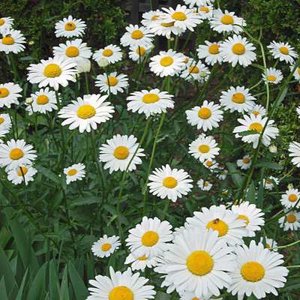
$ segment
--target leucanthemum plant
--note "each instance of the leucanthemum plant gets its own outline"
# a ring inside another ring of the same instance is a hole
[[[139,23],[126,25],[123,30],[109,34],[114,24],[104,16],[95,20],[88,14],[69,16],[59,19],[47,11],[47,35],[52,42],[44,45],[43,38],[38,46],[30,32],[20,32],[10,16],[0,17],[0,58],[3,69],[0,85],[0,160],[1,252],[1,261],[5,263],[4,274],[13,279],[0,282],[2,298],[55,298],[101,300],[193,300],[263,298],[290,299],[298,296],[299,266],[300,194],[299,190],[300,144],[297,130],[300,112],[296,96],[300,75],[297,40],[280,41],[264,28],[255,28],[242,11],[234,11],[234,5],[212,0],[184,0],[172,7],[157,8],[144,12]],[[99,27],[106,36],[94,41],[90,34]],[[102,28],[102,21],[110,25]],[[37,290],[37,281],[43,288]]]

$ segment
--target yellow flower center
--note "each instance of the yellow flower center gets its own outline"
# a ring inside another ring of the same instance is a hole
[[[116,147],[113,154],[115,158],[119,159],[120,160],[125,160],[129,155],[129,151],[128,147],[124,146],[119,146],[117,147]]]
[[[145,255],[144,255],[140,257],[139,256],[137,260],[141,261],[145,261],[149,258]]]
[[[143,38],[144,36],[143,32],[140,30],[134,30],[131,34],[131,38],[137,40]]]
[[[54,63],[50,63],[52,64],[48,64],[44,69],[44,71],[43,73],[46,77],[51,78],[59,77],[61,75],[62,71],[59,65],[58,65]]]
[[[67,22],[65,25],[65,30],[68,31],[74,31],[76,28],[76,24],[73,22]]]
[[[199,300],[201,299],[197,297],[193,297],[192,300]]]
[[[245,103],[245,95],[242,93],[238,92],[232,95],[232,100],[234,103],[241,104]]]
[[[242,265],[240,272],[244,280],[251,282],[257,282],[263,279],[265,275],[265,268],[259,263],[254,261],[250,261]]]
[[[246,225],[248,225],[250,221],[248,217],[245,215],[240,215],[239,214],[238,219],[243,220],[244,220]]]
[[[259,132],[257,133],[261,133],[263,131],[263,127],[262,124],[258,123],[259,122],[255,122],[253,123],[249,126],[249,130]]]
[[[234,54],[239,55],[243,55],[246,51],[246,50],[245,46],[241,43],[237,43],[233,45],[232,50]]]
[[[68,176],[73,176],[77,174],[79,172],[75,169],[70,169],[67,173]]]
[[[18,160],[22,158],[24,155],[24,153],[22,149],[18,148],[13,148],[10,152],[9,156],[10,158],[10,159],[14,160]]]
[[[3,87],[4,88],[0,88],[0,98],[4,98],[8,96],[9,94],[9,90],[7,88]]]
[[[105,243],[101,246],[101,250],[105,252],[109,251],[112,247],[113,246],[109,243]]]
[[[174,26],[175,22],[169,22],[167,23],[161,23],[161,26],[166,27],[166,28]]]
[[[244,164],[249,164],[250,162],[250,158],[246,157],[247,158],[243,158],[243,160],[242,160]]]
[[[115,86],[117,85],[119,81],[116,77],[112,76],[108,76],[107,83],[109,86]]]
[[[158,95],[153,93],[147,93],[149,94],[145,94],[142,99],[143,102],[147,104],[150,104],[158,102],[160,99]]]
[[[20,177],[22,177],[26,175],[28,171],[28,168],[24,166],[22,166],[18,168],[17,175]]]
[[[110,300],[134,300],[134,294],[132,291],[132,290],[125,286],[116,286],[118,287],[114,287],[110,292],[108,298]]]
[[[48,103],[49,103],[49,98],[45,95],[39,95],[36,100],[36,103],[39,105],[44,105]]]
[[[152,21],[155,21],[159,19],[159,15],[153,15],[151,18]]]
[[[83,104],[85,105],[80,106],[77,111],[77,116],[82,119],[89,119],[95,116],[96,114],[96,110],[92,105],[88,104]]]
[[[77,47],[73,46],[69,46],[66,50],[66,55],[69,57],[77,57],[79,54],[79,49]]]
[[[232,16],[230,15],[224,15],[223,17],[222,15],[221,22],[222,23],[225,25],[232,25],[234,22],[234,20]]]
[[[4,118],[0,116],[0,126],[3,122],[4,124],[5,119]]]
[[[113,51],[111,49],[107,48],[103,50],[102,55],[106,57],[109,57],[113,55]]]
[[[201,107],[198,112],[198,117],[202,119],[206,119],[205,120],[210,118],[212,114],[211,110],[209,108],[205,107]]]
[[[199,9],[199,11],[206,13],[208,13],[210,11],[208,7],[206,6],[201,6]]]
[[[187,18],[186,14],[182,12],[176,12],[172,14],[172,18],[177,21],[185,21]]]
[[[268,75],[267,78],[267,80],[272,82],[276,81],[276,76],[272,75]]]
[[[217,231],[218,231],[218,236],[220,237],[225,236],[228,232],[229,227],[228,226],[225,222],[217,218],[209,222],[206,226],[207,229],[211,229]]]
[[[144,56],[146,52],[146,49],[143,47],[138,47],[136,50],[136,54],[138,54],[140,56]]]
[[[157,244],[159,240],[159,235],[154,231],[148,231],[144,233],[141,240],[143,246],[150,247],[151,247]]]
[[[5,24],[5,20],[2,18],[0,18],[0,26],[4,25]]]
[[[168,188],[171,189],[175,188],[176,187],[178,183],[176,179],[174,177],[170,176],[169,177],[165,177],[163,180],[163,186]]]
[[[196,66],[190,66],[189,69],[189,73],[192,74],[198,74],[200,71],[198,67]]]
[[[213,164],[214,163],[210,160],[207,160],[205,163],[205,164],[207,167],[211,167]]]
[[[289,53],[289,49],[287,47],[283,46],[284,47],[280,47],[279,50],[281,53],[281,54],[288,55]]]
[[[288,198],[289,201],[291,202],[295,202],[299,199],[298,198],[296,194],[290,194]]]
[[[208,51],[209,53],[214,55],[219,54],[219,48],[220,48],[218,44],[213,44],[209,46]]]
[[[160,64],[161,65],[164,67],[167,67],[173,64],[174,60],[171,56],[166,56],[162,58],[161,57]]]
[[[214,261],[212,257],[208,252],[201,250],[196,250],[198,251],[193,251],[188,257],[186,261],[186,265],[189,271],[193,274],[199,276],[203,276],[211,272],[214,266]]]
[[[10,36],[6,36],[2,38],[2,44],[7,45],[13,45],[15,42],[14,38],[13,38]]]
[[[265,248],[270,249],[272,247],[267,243],[266,242]]]
[[[210,146],[205,144],[203,144],[198,147],[198,151],[201,153],[208,153],[210,150]]]
[[[288,223],[295,223],[297,220],[296,216],[294,214],[290,214],[286,216],[286,219]]]

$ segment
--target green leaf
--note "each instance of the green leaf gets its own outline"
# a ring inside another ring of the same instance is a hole
[[[243,178],[241,174],[237,169],[235,165],[236,164],[230,163],[226,163],[226,165],[229,171],[229,175],[230,175],[234,183],[237,187],[241,188],[243,184]]]
[[[49,263],[49,287],[50,299],[59,299],[59,280],[57,272],[57,267],[54,261],[52,259]]]
[[[69,272],[69,276],[71,280],[72,286],[74,291],[75,297],[77,300],[81,300],[86,299],[86,298],[88,295],[87,288],[84,283],[77,271],[71,261],[70,263],[69,261],[68,266]]]
[[[3,276],[0,282],[0,299],[3,300],[9,300],[7,293],[5,283],[4,278]]]
[[[267,161],[261,161],[255,164],[256,168],[257,167],[269,169],[278,170],[282,170],[283,168],[283,166],[281,166],[278,164],[273,162]]]
[[[63,276],[60,289],[59,295],[59,299],[62,300],[68,300],[70,299],[69,294],[68,277],[68,267],[66,266],[63,273]]]
[[[40,299],[44,299],[45,291],[45,286],[46,272],[46,268],[48,264],[48,262],[47,262],[42,265],[42,266],[38,271],[32,282],[30,286],[30,289],[27,296],[27,300]]]
[[[42,174],[49,179],[57,184],[61,185],[61,181],[59,177],[54,173],[50,170],[41,166],[37,165],[36,164],[36,169]]]
[[[159,291],[160,292],[157,292],[155,299],[156,300],[169,300],[171,299],[171,295],[167,294],[163,292]]]
[[[246,200],[250,202],[250,203],[254,203],[254,204],[256,203],[255,199],[256,201],[255,186],[253,180],[249,186],[249,188],[246,195]]]
[[[10,265],[9,261],[2,248],[0,246],[0,278],[4,278],[7,289],[11,290],[15,288],[16,288],[17,285],[15,279],[14,274],[10,266]]]
[[[24,273],[22,281],[20,286],[16,297],[15,300],[22,300],[23,298],[23,293],[25,285],[27,279],[28,269],[26,269],[25,273]]]

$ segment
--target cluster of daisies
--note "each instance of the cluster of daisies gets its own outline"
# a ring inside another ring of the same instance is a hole
[[[117,300],[146,299],[153,299],[155,294],[154,286],[146,284],[148,280],[141,276],[138,272],[150,269],[160,275],[162,281],[161,286],[169,293],[176,292],[181,300],[212,299],[219,296],[224,289],[241,299],[252,294],[259,299],[265,298],[268,293],[278,295],[277,289],[284,286],[289,271],[283,264],[283,255],[278,253],[277,245],[275,241],[264,236],[261,232],[264,225],[264,213],[254,204],[245,202],[228,207],[222,206],[203,207],[200,211],[195,211],[193,217],[187,218],[184,226],[173,229],[169,222],[154,218],[143,217],[142,222],[129,230],[129,234],[126,240],[128,255],[125,260],[125,264],[131,266],[124,273],[116,272],[110,267],[110,277],[98,275],[94,280],[90,280],[90,295],[87,299],[113,299]],[[110,256],[118,250],[121,245],[119,237],[105,235],[92,245],[93,254],[102,259]],[[244,238],[252,239],[248,247],[244,242]],[[254,237],[259,238],[259,243],[254,242]]]
[[[27,184],[34,180],[37,170],[34,165],[39,155],[32,145],[19,137],[16,111],[23,107],[28,115],[40,115],[58,122],[61,130],[74,130],[81,134],[93,134],[107,122],[112,122],[115,112],[114,99],[117,94],[126,94],[125,105],[129,114],[140,114],[148,121],[159,116],[162,120],[176,105],[176,97],[170,88],[170,79],[203,85],[209,78],[211,66],[228,63],[232,66],[247,67],[257,60],[256,48],[247,33],[245,20],[232,12],[215,8],[213,0],[185,0],[185,5],[143,13],[141,25],[128,25],[120,40],[120,45],[109,44],[100,49],[92,50],[83,39],[87,23],[70,16],[56,23],[55,35],[62,42],[53,48],[53,56],[28,67],[27,80],[32,86],[32,94],[22,102],[27,90],[16,82],[0,83],[0,165],[7,174],[7,179],[14,184]],[[160,275],[164,289],[169,293],[177,292],[181,300],[215,299],[225,290],[240,298],[254,294],[259,300],[270,293],[277,295],[277,289],[284,286],[288,271],[283,265],[283,256],[277,252],[277,243],[263,234],[264,214],[255,204],[239,200],[227,205],[204,207],[186,220],[184,226],[173,230],[170,222],[144,216],[142,222],[130,230],[126,242],[128,253],[125,263],[131,266],[124,272],[110,270],[110,277],[99,275],[91,282],[89,300],[144,300],[153,299],[156,293],[152,285],[147,284],[148,280],[135,271],[149,268]],[[217,100],[206,99],[185,111],[186,125],[197,130],[197,135],[187,146],[187,153],[195,163],[208,169],[211,177],[224,181],[228,172],[219,158],[222,150],[218,136],[212,135],[225,119],[225,115],[232,115],[237,122],[231,133],[251,150],[264,146],[275,152],[272,143],[280,133],[274,120],[268,118],[269,103],[262,105],[248,86],[231,86],[221,92]],[[118,133],[103,141],[98,150],[98,160],[109,173],[135,171],[149,155],[137,137]],[[167,163],[150,171],[146,183],[146,191],[159,198],[175,202],[189,194],[193,188],[193,179],[187,171],[179,167],[175,168]],[[273,41],[267,48],[275,66],[270,62],[264,66],[259,85],[272,86],[280,83],[284,77],[284,70],[289,70],[296,81],[300,81],[300,69],[296,62],[298,56],[291,44]],[[284,216],[278,221],[283,230],[298,230],[300,226],[300,192],[290,185],[280,200]],[[192,32],[203,23],[208,23],[212,31],[223,34],[224,40],[207,40],[197,47],[195,55],[178,52],[178,38],[188,31]],[[16,54],[25,50],[25,38],[21,32],[13,29],[13,18],[0,18],[0,52],[7,54]],[[146,83],[144,87],[129,92],[129,75],[119,72],[118,67],[126,55],[142,69],[149,69],[149,74],[155,79]],[[93,253],[100,258],[108,257],[121,247],[120,237],[105,235],[92,245]],[[84,163],[77,161],[70,165],[64,165],[63,172],[67,184],[84,179],[89,171]],[[83,73],[87,80],[86,93],[67,101],[60,91],[68,86],[78,83]],[[300,143],[294,140],[289,146],[289,154],[295,167],[300,167]],[[252,167],[252,156],[246,152],[236,163],[240,169],[246,171]],[[155,41],[156,37],[165,37],[170,47],[164,51],[155,51]],[[89,92],[92,84],[87,76],[91,71],[92,62],[98,65],[99,74],[95,78],[93,93]],[[207,178],[198,178],[197,185],[203,191],[209,191],[213,185]],[[279,181],[275,177],[264,178],[264,189],[271,190]],[[300,117],[300,106],[297,111]]]

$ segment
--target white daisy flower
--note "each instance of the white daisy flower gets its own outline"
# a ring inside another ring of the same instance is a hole
[[[213,185],[208,181],[201,179],[197,182],[198,187],[203,191],[210,191]]]
[[[219,167],[220,171],[220,172],[216,174],[216,177],[220,180],[224,180],[226,179],[228,174],[228,170],[224,169],[224,167]]]
[[[184,0],[184,3],[189,6],[192,7],[201,7],[202,5],[211,4],[215,1],[213,0]]]
[[[158,55],[151,57],[151,61],[149,65],[152,72],[161,77],[178,75],[184,68],[185,66],[185,57],[182,53],[178,53],[171,49],[170,48],[167,52],[165,51],[160,51]]]
[[[162,255],[166,261],[163,267],[159,270],[165,274],[165,280],[164,284],[166,285],[171,283],[179,293],[188,292],[195,293],[196,299],[208,297],[212,295],[219,296],[221,289],[229,287],[231,280],[228,272],[233,271],[235,265],[231,252],[231,248],[227,246],[224,240],[218,238],[218,233],[211,231],[201,230],[198,228],[190,228],[185,230],[174,239],[173,243],[169,245],[167,251]]]
[[[174,107],[174,101],[172,100],[173,96],[164,91],[160,91],[159,89],[153,89],[149,90],[144,90],[131,93],[131,95],[127,97],[127,107],[129,111],[137,112],[140,114],[145,114],[147,118],[152,115],[156,114],[160,114],[167,111],[168,108],[173,109]]]
[[[239,244],[243,244],[243,237],[247,236],[248,232],[245,227],[245,221],[238,218],[238,214],[233,213],[232,211],[227,209],[224,205],[216,206],[214,205],[209,208],[203,207],[200,212],[194,212],[194,216],[186,219],[186,228],[195,227],[204,230],[213,230],[217,232],[220,240],[225,240],[228,244],[233,246]]]
[[[12,140],[5,142],[7,143],[0,143],[0,166],[2,167],[6,167],[6,170],[14,169],[20,167],[18,166],[27,165],[31,165],[34,160],[35,160],[37,156],[36,154],[36,150],[34,150],[32,145],[28,144],[26,144],[24,140],[18,140],[10,139]]]
[[[195,292],[182,292],[184,293],[180,293],[180,299],[178,300],[200,300],[200,298],[196,297],[196,296]],[[209,296],[205,296],[207,297],[201,297],[201,300],[221,300],[224,298],[219,298],[213,297],[213,298]]]
[[[85,131],[90,132],[97,129],[98,124],[105,122],[111,118],[115,110],[111,103],[105,101],[108,96],[106,95],[103,96],[94,94],[92,95],[84,95],[83,98],[79,97],[70,104],[62,108],[59,112],[59,117],[66,120],[62,121],[62,126],[70,125],[69,128],[71,130],[78,128],[80,133]]]
[[[169,16],[165,13],[162,13],[158,19],[153,22],[149,24],[149,28],[152,33],[157,36],[163,36],[170,40],[171,36],[171,35],[180,36],[184,31],[185,30],[176,26],[175,25],[175,21],[168,21]]]
[[[113,138],[106,141],[106,144],[101,144],[100,151],[99,160],[105,163],[104,169],[109,169],[110,174],[115,171],[126,171],[128,168],[128,171],[132,171],[136,170],[137,166],[143,162],[140,157],[145,156],[144,151],[137,142],[137,139],[132,135],[128,136],[126,135],[122,135],[116,134]]]
[[[62,43],[57,46],[53,48],[53,52],[54,56],[61,56],[65,58],[66,59],[70,59],[76,63],[77,65],[81,60],[85,60],[88,59],[92,56],[92,52],[90,47],[88,47],[86,43],[82,42],[82,40],[80,39],[76,39],[71,41],[66,41],[65,45]]]
[[[165,13],[165,18],[164,22],[169,23],[170,23],[174,22],[174,26],[184,31],[188,30],[193,31],[194,31],[194,27],[195,27],[202,22],[202,21],[199,15],[194,13],[193,10],[189,9],[185,6],[178,4],[174,10],[172,7],[168,8],[162,8],[162,9]]]
[[[300,79],[300,67],[297,67],[294,72],[293,75],[295,79],[295,80],[299,81]],[[294,70],[295,66],[291,66],[290,69],[292,72]]]
[[[250,155],[246,154],[248,155],[243,156],[243,158],[242,159],[238,159],[237,162],[237,166],[241,168],[243,170],[248,170],[251,166],[252,163]]]
[[[90,295],[88,296],[87,300],[135,300],[145,300],[154,299],[155,294],[154,287],[150,285],[146,285],[148,279],[141,277],[139,273],[133,273],[129,267],[124,273],[118,272],[120,271],[115,272],[111,266],[109,270],[110,274],[110,278],[106,276],[98,275],[95,278],[95,280],[89,280],[90,287],[89,288]]]
[[[234,295],[238,294],[238,299],[243,299],[245,295],[248,297],[253,294],[258,299],[266,298],[266,294],[272,293],[273,295],[278,296],[278,293],[276,289],[283,287],[285,284],[288,273],[288,269],[282,265],[283,263],[283,256],[277,252],[274,252],[264,248],[263,244],[259,243],[256,245],[255,241],[251,241],[249,248],[245,244],[235,249],[235,260],[237,263],[235,269],[231,274],[232,282],[228,290],[230,292]]]
[[[110,256],[117,250],[118,250],[121,244],[118,236],[112,235],[114,236],[109,237],[106,235],[104,235],[104,236],[94,243],[93,244],[91,249],[94,255],[101,258]]]
[[[126,27],[126,31],[124,35],[122,36],[120,41],[122,45],[122,46],[126,47],[127,46],[142,46],[150,44],[152,44],[152,39],[153,35],[149,29],[143,26],[134,25],[130,24],[130,25]]]
[[[153,218],[149,218],[144,216],[141,223],[136,225],[136,227],[129,230],[129,235],[126,240],[126,245],[130,250],[132,254],[139,256],[145,255],[151,257],[160,255],[167,250],[170,245],[169,242],[171,242],[173,238],[171,229],[173,228],[168,221],[160,221],[157,217]]]
[[[277,42],[273,41],[268,47],[269,48],[272,55],[275,59],[279,59],[279,61],[283,61],[289,64],[293,64],[295,60],[298,56],[296,52],[293,47],[288,44],[290,43]]]
[[[232,37],[230,37],[222,43],[221,42],[220,48],[220,52],[223,58],[223,61],[226,62],[231,63],[234,68],[238,63],[242,66],[246,67],[256,60],[255,48],[253,44],[247,41],[247,39],[239,35],[235,35]]]
[[[197,12],[202,20],[211,20],[211,19],[213,16],[214,9],[213,5],[209,4],[213,1],[208,2],[207,0],[207,4],[201,5],[198,7]]]
[[[266,109],[261,105],[257,104],[253,106],[248,112],[251,116],[252,113],[254,116],[258,116],[258,115],[262,116],[262,117],[266,115]]]
[[[68,18],[64,18],[60,21],[55,24],[55,33],[56,37],[64,37],[68,38],[79,37],[83,35],[86,28],[86,23],[80,19],[73,18],[72,16],[68,16]]]
[[[5,52],[6,54],[13,53],[17,54],[18,53],[22,51],[24,51],[25,47],[24,45],[25,43],[25,39],[23,35],[19,30],[10,29],[5,32],[5,33],[0,40],[0,52]]]
[[[7,176],[8,180],[12,182],[13,184],[18,185],[24,182],[25,185],[28,185],[29,182],[34,180],[34,176],[37,172],[37,170],[30,165],[21,165],[17,167],[9,170],[7,170]]]
[[[266,190],[273,190],[274,186],[279,184],[279,179],[273,176],[269,176],[271,177],[265,178],[263,180],[263,185]]]
[[[31,94],[31,98],[32,100],[31,104],[27,106],[26,110],[31,114],[37,112],[44,114],[45,114],[54,110],[57,110],[57,104],[56,106],[57,101],[56,97],[55,92],[51,90],[50,91],[48,87],[44,89],[42,89],[33,94]]]
[[[300,143],[295,141],[294,141],[289,144],[288,152],[289,150],[289,156],[292,157],[292,163],[299,168],[300,166]]]
[[[109,74],[105,73],[97,76],[95,85],[100,88],[100,91],[108,94],[112,94],[115,95],[119,93],[123,93],[128,86],[129,86],[128,81],[128,76],[124,74],[117,74],[117,72],[113,72]]]
[[[12,104],[14,104],[18,105],[19,103],[18,98],[22,97],[22,95],[20,93],[22,92],[22,88],[19,85],[12,82],[8,82],[10,83],[0,84],[0,108],[1,108],[5,107],[10,108]]]
[[[257,208],[255,204],[251,204],[247,201],[237,205],[233,205],[231,209],[234,213],[238,215],[238,219],[243,220],[244,220],[246,229],[247,229],[249,238],[250,237],[254,237],[256,231],[260,231],[262,226],[263,227],[265,223],[264,218],[263,219],[264,214],[261,209]]]
[[[300,213],[296,211],[285,210],[286,215],[282,217],[278,220],[280,228],[283,228],[284,231],[289,231],[287,230],[296,231],[300,229]]]
[[[1,18],[0,19],[0,34],[3,34],[9,30],[13,25],[14,19],[13,19],[10,17],[3,17]]]
[[[222,56],[220,52],[220,43],[216,42],[213,42],[205,41],[205,44],[201,45],[198,46],[197,50],[198,58],[201,59],[205,59],[205,63],[210,64],[208,65],[213,65],[217,63],[221,63],[222,61]]]
[[[279,250],[277,248],[278,245],[276,241],[270,238],[265,237],[261,237],[260,242],[261,243],[263,244],[265,248],[275,251]]]
[[[283,78],[282,72],[281,71],[274,68],[268,68],[270,69],[266,69],[265,73],[262,76],[262,77],[264,81],[269,83],[270,84],[277,84],[281,82]]]
[[[239,33],[243,31],[242,27],[246,27],[246,23],[243,18],[237,17],[234,12],[230,12],[226,10],[223,12],[222,10],[218,9],[213,12],[213,16],[211,20],[210,21],[211,28],[215,31],[219,33]]]
[[[163,13],[163,12],[157,9],[158,10],[151,10],[144,13],[143,12],[142,18],[142,22],[141,20],[142,25],[146,27],[147,28],[153,24],[151,23],[158,21]]]
[[[197,129],[201,129],[205,132],[214,128],[218,128],[219,127],[219,123],[223,120],[223,112],[221,109],[221,107],[213,102],[208,102],[206,99],[201,106],[197,106],[191,109],[186,111],[187,120],[189,124],[193,126],[197,126]]]
[[[140,270],[144,271],[146,267],[148,268],[152,268],[156,266],[158,258],[155,256],[147,256],[145,255],[139,256],[133,253],[130,253],[127,257],[125,261],[125,264],[130,264],[132,270]]]
[[[78,164],[74,164],[67,168],[64,168],[64,173],[66,177],[66,183],[69,184],[72,182],[79,181],[80,181],[84,178],[85,178],[86,173],[85,169],[85,165],[81,163],[76,163]]]
[[[105,59],[107,60],[109,64],[113,64],[122,60],[122,56],[123,56],[121,48],[119,46],[111,44],[110,44],[105,47],[98,50],[93,54],[93,59],[98,63],[100,60]]]
[[[192,180],[187,172],[182,169],[172,169],[168,164],[160,168],[156,168],[149,177],[149,181],[148,185],[150,189],[150,193],[159,197],[162,199],[166,198],[174,202],[186,195],[191,191],[192,187]]]
[[[76,63],[70,59],[66,59],[63,57],[53,57],[55,58],[50,58],[46,60],[41,60],[41,62],[37,64],[31,64],[28,68],[29,72],[27,78],[30,83],[34,84],[38,84],[40,88],[44,87],[49,86],[58,91],[60,85],[66,87],[69,81],[76,82],[76,74],[77,72],[76,67]]]
[[[207,159],[209,160],[205,160],[203,163],[203,166],[211,171],[213,171],[220,168],[219,163],[215,160],[211,159]]]
[[[186,64],[185,68],[182,72],[180,76],[186,80],[189,81],[197,81],[201,83],[205,82],[209,78],[210,72],[208,68],[203,64],[199,61],[197,63],[193,60],[191,58],[187,64]]]
[[[149,45],[139,46],[131,46],[128,54],[130,59],[134,60],[132,61],[142,62],[149,54],[154,47],[154,45],[152,44],[147,44]]]
[[[282,195],[280,201],[283,206],[287,209],[292,208],[300,208],[300,193],[298,189],[290,188]]]
[[[238,86],[236,87],[231,87],[226,91],[222,91],[222,94],[220,98],[220,104],[224,106],[225,110],[230,110],[230,112],[238,111],[239,112],[248,112],[254,107],[255,103],[254,101],[257,100],[250,93],[248,88]]]
[[[218,144],[216,141],[213,136],[206,136],[205,134],[201,134],[198,138],[189,145],[189,152],[192,156],[198,160],[203,163],[204,161],[213,159],[219,154],[220,148],[219,149]]]
[[[4,114],[0,113],[0,137],[4,137],[10,130],[12,126],[12,123],[9,114]]]
[[[262,144],[268,147],[271,143],[271,140],[276,138],[279,134],[279,130],[274,124],[274,120],[268,120],[268,117],[254,116],[253,114],[249,116],[245,115],[244,114],[243,119],[239,117],[238,121],[241,125],[234,128],[233,133],[236,133],[236,138],[241,138],[243,142],[248,143],[253,143],[253,148],[257,148],[260,137],[262,135],[261,142],[262,140]],[[250,132],[248,135],[239,135],[243,132]],[[264,131],[264,127],[266,127],[265,129]]]

